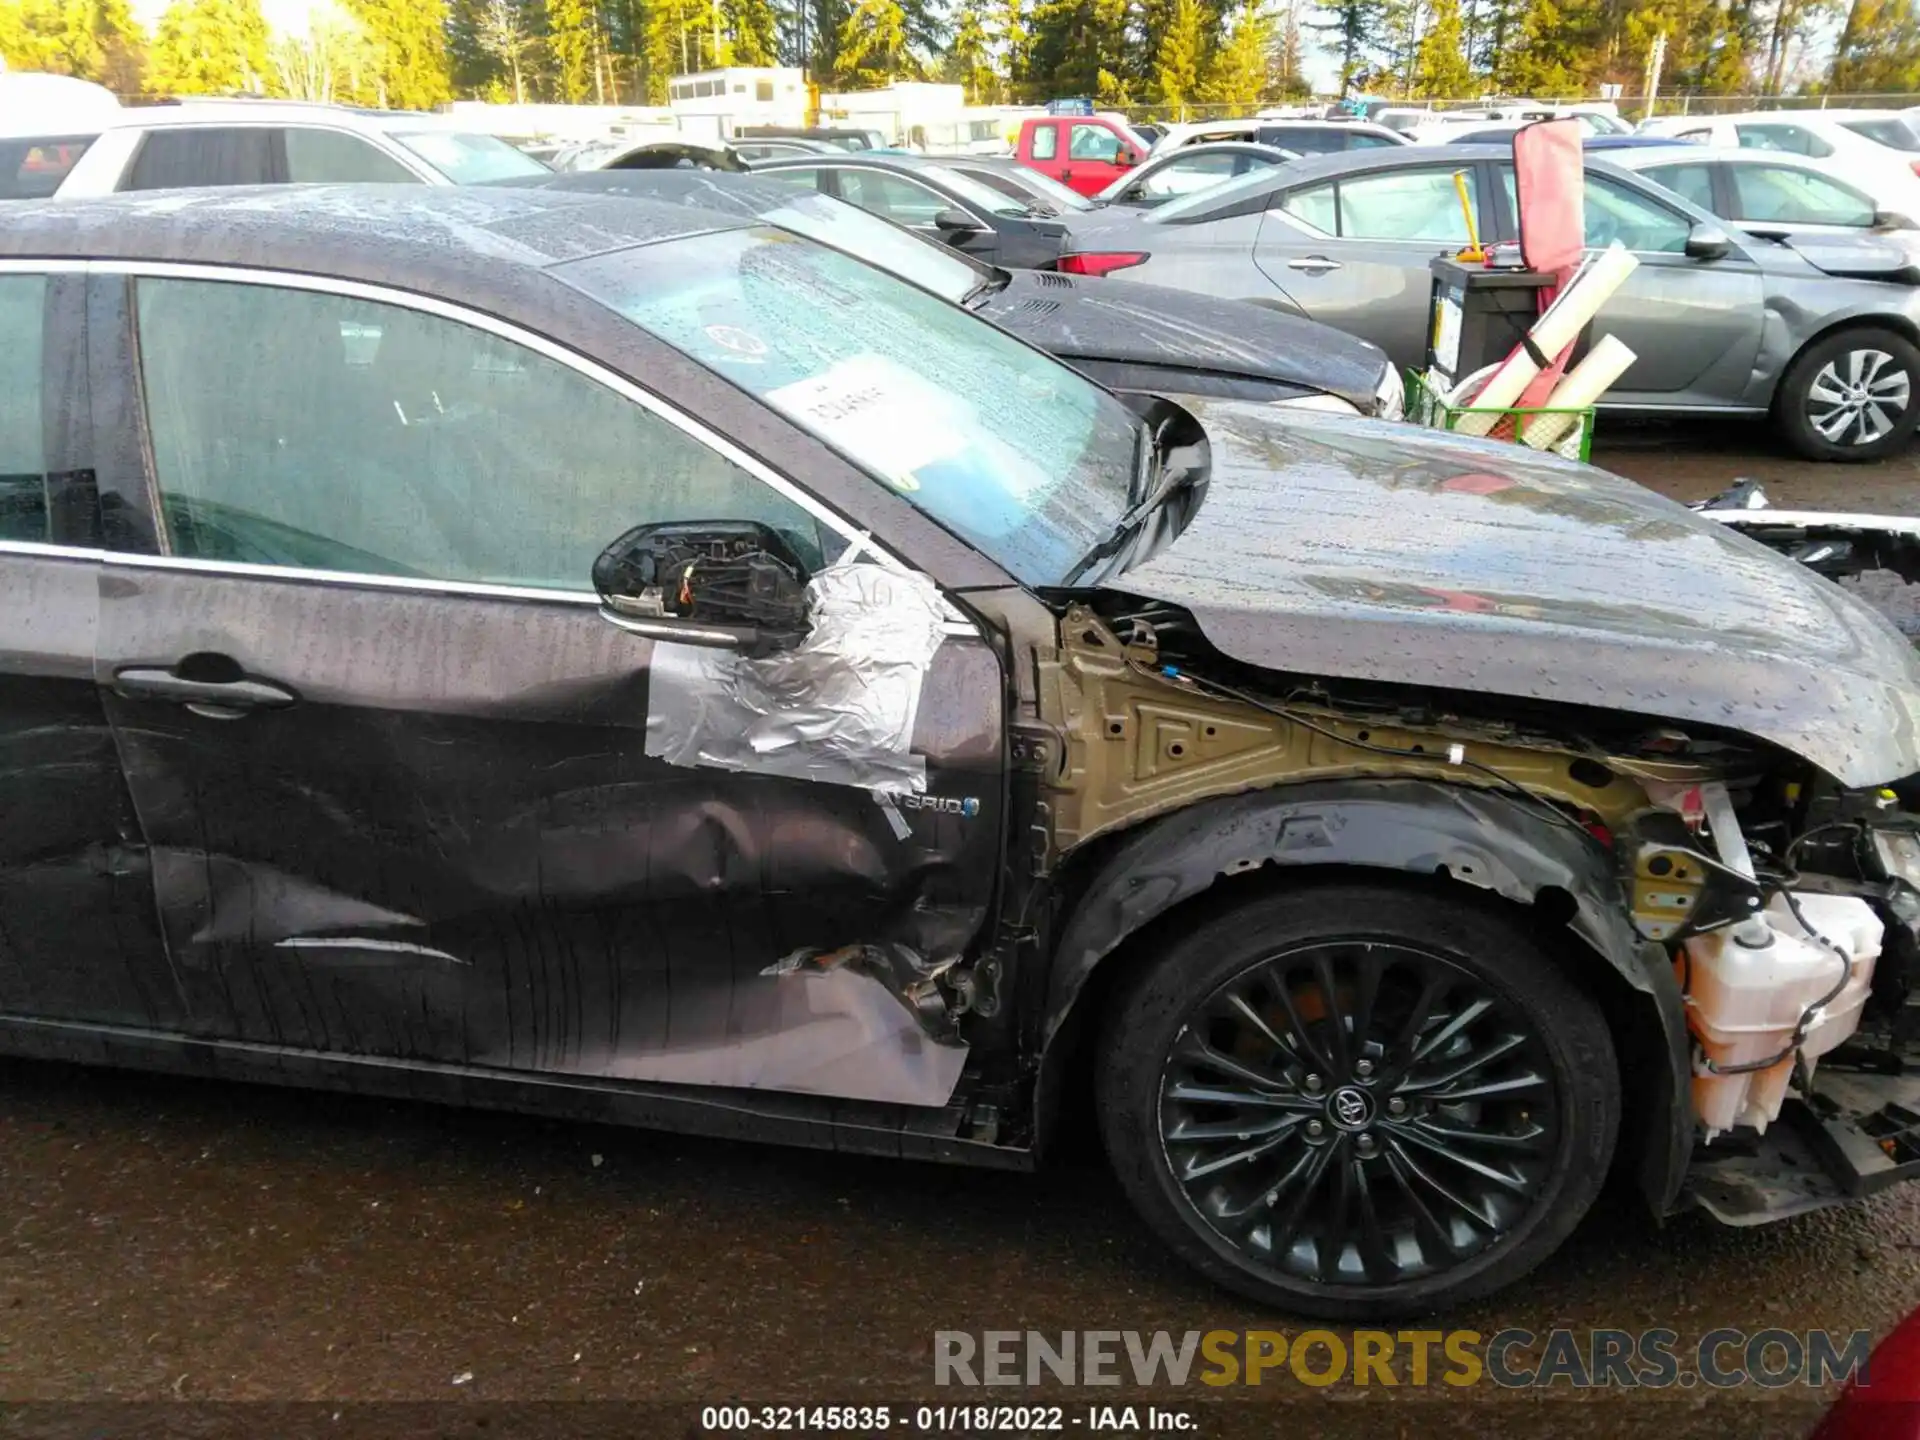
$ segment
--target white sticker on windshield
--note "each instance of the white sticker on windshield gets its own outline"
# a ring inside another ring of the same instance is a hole
[[[908,491],[917,488],[916,471],[961,454],[969,447],[967,412],[958,401],[913,372],[877,354],[867,353],[837,363],[820,375],[774,389],[764,396],[769,403]]]

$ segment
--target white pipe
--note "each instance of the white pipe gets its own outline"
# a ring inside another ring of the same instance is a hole
[[[1638,265],[1637,256],[1616,243],[1594,259],[1558,296],[1529,332],[1538,350],[1551,358],[1567,348]],[[1541,369],[1523,348],[1517,348],[1470,404],[1473,411],[1503,411],[1512,407]],[[1461,433],[1485,436],[1500,418],[1499,414],[1463,414],[1455,428]]]
[[[1593,405],[1625,372],[1636,359],[1634,352],[1611,333],[1601,338],[1581,361],[1568,372],[1545,401],[1544,408],[1552,410],[1583,410]],[[1550,449],[1581,423],[1581,417],[1573,414],[1545,414],[1527,420],[1521,437],[1525,444],[1537,449]]]

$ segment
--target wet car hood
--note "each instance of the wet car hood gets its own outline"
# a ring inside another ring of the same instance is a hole
[[[1119,279],[1078,277],[1048,272],[1012,271],[1008,286],[989,297],[978,314],[1065,360],[1105,361],[1219,373],[1284,383],[1338,396],[1371,412],[1388,359],[1380,348],[1323,324],[1244,302],[1225,300]]]
[[[1245,663],[1296,674],[1421,686],[1596,707],[1746,732],[1798,755],[1850,786],[1880,784],[1920,770],[1920,663],[1898,631],[1835,584],[1722,526],[1612,474],[1510,446],[1395,425],[1230,402],[1190,401],[1212,444],[1212,470],[1199,508],[1172,543],[1102,583],[1105,588],[1185,607],[1217,650]]]

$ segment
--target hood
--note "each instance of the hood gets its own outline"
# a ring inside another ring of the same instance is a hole
[[[1838,586],[1717,523],[1611,474],[1511,446],[1403,426],[1225,402],[1192,403],[1212,445],[1212,468],[1203,500],[1178,538],[1102,587],[1185,607],[1214,647],[1234,659],[1271,670],[1572,704],[1739,730],[1798,755],[1851,787],[1885,783],[1920,770],[1920,662],[1897,630]]]
[[[1080,277],[1049,272],[1013,271],[1008,286],[990,297],[977,313],[1066,361],[1099,361],[1226,374],[1287,384],[1333,395],[1371,412],[1388,362],[1384,350],[1329,326],[1242,301],[1224,300],[1120,279]]]
[[[1865,231],[1857,233],[1793,233],[1788,243],[1792,249],[1816,269],[1832,276],[1885,281],[1909,285],[1920,284],[1920,244],[1911,231]]]

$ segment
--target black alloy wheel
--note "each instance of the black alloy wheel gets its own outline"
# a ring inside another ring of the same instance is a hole
[[[1619,1102],[1610,1038],[1597,1008],[1509,917],[1473,903],[1456,905],[1421,891],[1319,885],[1225,913],[1180,944],[1122,999],[1103,1054],[1103,1125],[1116,1166],[1141,1211],[1176,1247],[1224,1284],[1292,1309],[1342,1318],[1411,1313],[1498,1288],[1549,1254],[1593,1201],[1611,1153]]]

